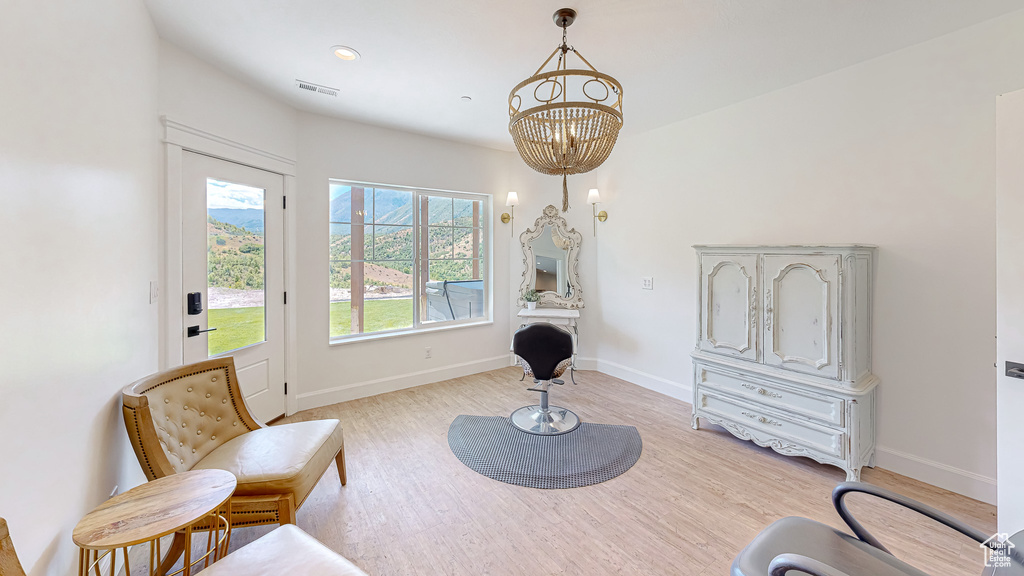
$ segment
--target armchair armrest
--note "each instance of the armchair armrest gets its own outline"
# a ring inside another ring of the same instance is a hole
[[[895,503],[932,519],[969,537],[980,543],[984,543],[991,537],[953,517],[927,505],[893,492],[870,484],[859,482],[844,482],[835,487],[832,493],[833,504],[842,519],[859,539],[879,549],[892,554],[855,519],[849,511],[844,500],[847,494],[855,492],[863,493]]]
[[[847,574],[828,565],[821,562],[805,556],[797,554],[786,553],[776,556],[769,565],[769,572],[770,576],[787,576],[788,572],[792,570],[808,574],[811,576],[848,576]]]

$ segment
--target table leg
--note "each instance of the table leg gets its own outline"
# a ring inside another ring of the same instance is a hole
[[[229,499],[226,506],[225,525],[226,536],[223,548],[222,556],[227,556],[231,539],[231,535],[233,527],[231,524],[232,514],[232,501]]]
[[[217,545],[217,549],[219,550],[219,541],[216,536],[219,536],[219,509],[213,513],[211,520],[212,524],[207,532],[208,536],[207,541],[207,553],[204,559],[204,568],[209,567],[211,556],[215,556],[214,549],[214,545]]]
[[[110,570],[110,574],[114,575],[114,567],[116,563],[116,549],[108,550],[102,555],[99,550],[93,550],[80,548],[79,561],[79,576],[89,576],[90,571],[97,576],[103,576],[100,571],[99,560],[108,555],[111,555]]]
[[[185,545],[183,565],[181,576],[191,576],[192,536],[193,532],[191,524],[185,528]]]

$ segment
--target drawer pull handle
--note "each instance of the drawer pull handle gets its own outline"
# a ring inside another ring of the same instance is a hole
[[[759,387],[746,383],[742,383],[742,386],[753,391],[757,392],[758,394],[772,398],[781,399],[782,395],[772,391],[766,390],[765,388]]]
[[[773,425],[774,426],[781,427],[782,423],[776,420],[767,418],[759,415],[744,411],[741,413],[749,418],[754,419],[763,424]]]

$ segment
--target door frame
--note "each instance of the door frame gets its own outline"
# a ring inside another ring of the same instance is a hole
[[[182,174],[183,152],[188,151],[278,174],[283,177],[283,188],[288,208],[284,210],[283,234],[284,252],[284,290],[296,295],[296,244],[295,240],[296,174],[295,160],[237,142],[161,116],[164,163],[164,174],[158,224],[163,247],[160,251],[159,340],[159,368],[163,370],[183,365],[184,297],[182,289]],[[290,393],[286,393],[286,416],[297,411],[297,392],[300,388],[295,364],[297,335],[296,305],[285,305],[284,350],[285,381],[289,384]]]

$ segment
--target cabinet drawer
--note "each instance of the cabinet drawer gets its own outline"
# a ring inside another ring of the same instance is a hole
[[[830,429],[807,422],[798,422],[791,419],[747,403],[711,393],[698,387],[697,399],[699,403],[698,414],[705,413],[738,423],[747,428],[759,430],[773,437],[790,440],[811,450],[840,458],[845,458],[845,435],[842,431]]]
[[[707,388],[724,392],[750,400],[756,404],[776,407],[788,412],[795,412],[808,417],[820,420],[831,425],[844,426],[844,401],[840,398],[804,392],[799,392],[762,381],[722,372],[699,366],[698,383]]]

